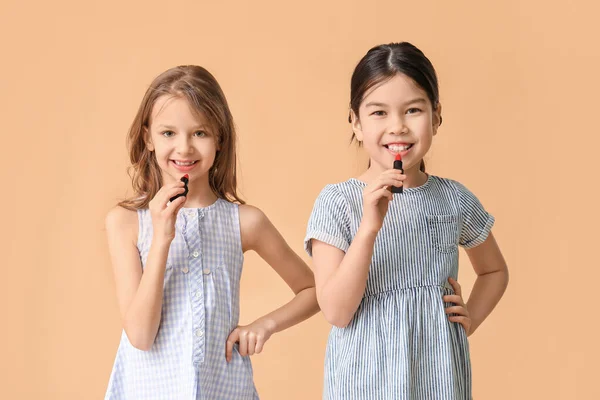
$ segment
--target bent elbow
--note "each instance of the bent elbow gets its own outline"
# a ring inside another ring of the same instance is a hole
[[[154,342],[154,338],[147,335],[142,332],[134,332],[130,329],[125,328],[125,332],[129,342],[132,346],[138,350],[143,351],[150,351],[152,348]]]
[[[351,320],[352,316],[342,312],[330,310],[326,310],[326,309],[322,307],[323,314],[327,322],[332,325],[339,328],[343,328],[347,327]]]
[[[152,348],[152,343],[147,342],[143,341],[130,341],[130,342],[135,349],[146,352],[151,350]]]

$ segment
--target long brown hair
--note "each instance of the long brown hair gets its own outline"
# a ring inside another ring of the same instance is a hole
[[[236,156],[236,134],[232,115],[223,91],[214,77],[205,69],[199,66],[188,65],[175,67],[164,72],[154,79],[146,92],[127,136],[127,143],[131,164],[129,171],[135,196],[119,202],[120,206],[132,210],[147,208],[149,203],[163,185],[161,172],[154,153],[147,149],[150,120],[153,107],[158,98],[164,95],[180,96],[187,99],[193,110],[204,115],[217,133],[216,138],[218,149],[213,166],[209,169],[209,184],[216,196],[227,201],[245,203],[237,193]]]
[[[351,79],[351,95],[350,108],[358,118],[360,105],[366,92],[372,87],[401,73],[412,79],[421,89],[425,91],[434,111],[439,103],[439,92],[437,75],[431,62],[417,47],[407,42],[400,42],[381,45],[371,48],[356,66]],[[425,172],[425,163],[421,159],[420,170]],[[349,122],[353,121],[350,113]],[[439,125],[441,125],[442,121],[441,115]],[[354,132],[351,141],[355,139]]]

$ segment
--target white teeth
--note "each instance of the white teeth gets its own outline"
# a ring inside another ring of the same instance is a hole
[[[388,146],[389,150],[393,151],[394,152],[398,152],[408,150],[412,145],[413,144],[410,144],[402,146],[396,145],[390,145]]]
[[[175,160],[176,165],[181,166],[188,166],[192,165],[196,163],[196,161],[186,162],[177,161]]]

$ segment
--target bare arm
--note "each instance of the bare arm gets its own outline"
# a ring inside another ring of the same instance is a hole
[[[172,231],[160,229],[155,230],[144,271],[142,269],[139,252],[136,245],[138,233],[138,220],[137,213],[120,207],[115,207],[108,214],[105,221],[106,225],[108,245],[114,273],[119,307],[124,329],[131,344],[141,350],[149,350],[154,342],[160,322],[163,296],[163,288],[166,265],[170,244],[174,237],[174,221],[167,221],[166,225],[172,225]],[[172,219],[185,200],[185,197],[180,197],[164,210]],[[166,190],[161,194],[165,196],[171,196],[179,191],[179,184],[175,184],[171,190]]]
[[[471,335],[481,324],[496,306],[506,290],[509,278],[508,268],[492,233],[490,233],[486,240],[478,246],[466,250],[477,276],[475,283],[465,307],[460,285],[454,279],[448,279],[457,294],[444,296],[444,301],[455,304],[446,309],[446,314],[456,314],[449,317],[450,321],[462,324],[467,334]]]
[[[162,302],[165,265],[168,253],[169,243],[152,243],[146,268],[143,274],[138,250],[136,246],[137,232],[137,216],[135,212],[119,208],[112,209],[106,219],[106,225],[109,248],[115,278],[118,302],[124,329],[131,344],[141,350],[149,350],[154,340],[160,321]]]
[[[317,293],[319,304],[328,322],[339,327],[345,327],[351,321],[363,298],[374,248],[375,240],[380,229],[388,209],[389,201],[394,197],[388,188],[392,186],[402,186],[405,176],[400,171],[392,169],[384,172],[363,190],[363,218],[355,236],[346,253],[335,247],[318,240],[312,239],[313,259],[315,270]]]
[[[477,276],[475,283],[467,303],[472,322],[470,333],[474,332],[488,316],[498,303],[503,295],[507,287],[509,279],[509,275],[507,265],[492,233],[490,233],[487,239],[480,245],[470,249],[466,249],[467,254]]]
[[[240,355],[250,355],[261,352],[264,343],[272,334],[286,329],[305,320],[319,311],[315,293],[315,286],[313,274],[306,264],[289,246],[263,212],[256,208],[248,205],[241,205],[240,210],[240,221],[243,251],[253,250],[270,265],[292,290],[296,296],[289,302],[245,327],[239,327],[232,332],[227,342],[227,358],[231,360],[231,351],[234,343],[239,341]]]
[[[325,317],[329,323],[339,327],[344,327],[350,322],[359,306],[365,291],[367,279],[377,233],[361,226],[346,253],[335,247],[317,240],[313,240],[312,247],[318,300]]]

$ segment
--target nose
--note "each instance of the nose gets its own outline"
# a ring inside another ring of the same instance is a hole
[[[190,137],[187,135],[179,135],[176,150],[178,154],[190,154],[193,150],[192,142]]]
[[[388,132],[395,135],[402,135],[408,133],[408,128],[402,116],[397,116],[391,119],[391,123],[388,129]]]

